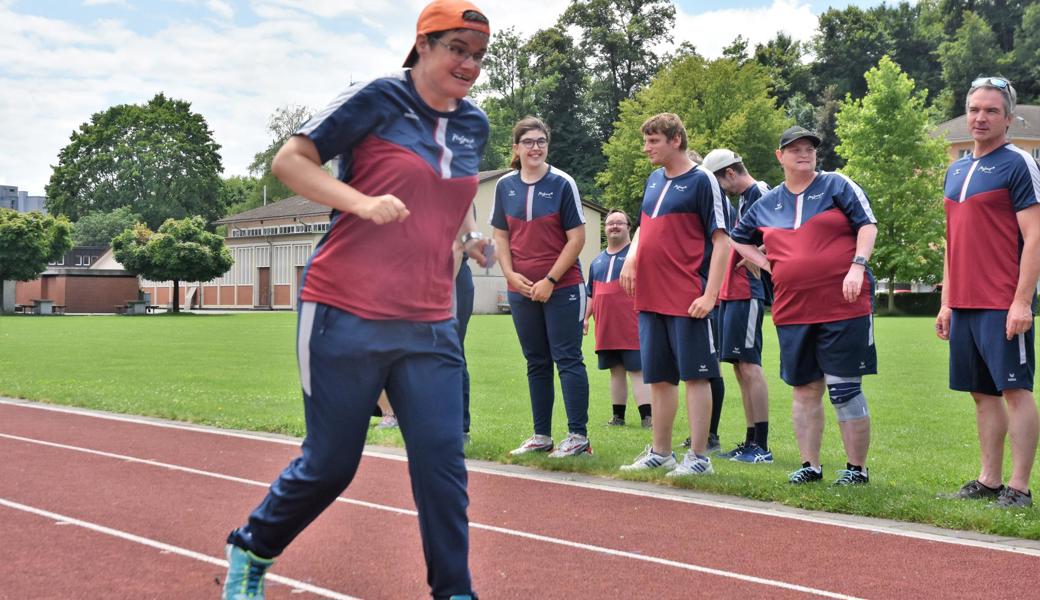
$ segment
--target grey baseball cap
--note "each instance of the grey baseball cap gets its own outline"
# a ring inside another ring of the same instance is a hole
[[[791,127],[784,131],[780,138],[779,145],[781,149],[793,142],[799,139],[805,138],[810,139],[814,147],[819,147],[821,143],[821,138],[814,133],[798,125]]]

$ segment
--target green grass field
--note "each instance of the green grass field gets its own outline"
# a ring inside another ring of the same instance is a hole
[[[0,317],[0,395],[227,427],[302,435],[304,427],[294,354],[295,314],[286,313],[133,317]],[[837,488],[827,485],[789,486],[785,476],[800,465],[790,422],[790,389],[779,380],[775,330],[766,323],[764,363],[770,388],[771,445],[777,462],[768,466],[715,461],[716,475],[675,483],[658,474],[627,477],[776,502],[805,508],[888,518],[1040,540],[1040,509],[1007,512],[987,509],[984,504],[935,500],[935,492],[952,490],[977,474],[978,462],[973,409],[969,396],[948,391],[946,345],[935,338],[931,318],[878,318],[875,325],[881,375],[865,378],[874,432],[870,456],[871,484],[863,488]],[[649,441],[649,432],[639,428],[637,417],[624,429],[606,427],[610,414],[607,373],[596,370],[591,337],[585,341],[591,388],[590,435],[596,453],[591,457],[555,460],[542,456],[513,460],[506,454],[532,431],[524,363],[509,316],[475,316],[466,343],[472,379],[473,442],[466,448],[469,457],[527,464],[546,469],[583,472],[619,478],[618,465],[631,461]],[[724,448],[742,439],[744,428],[739,393],[730,366],[724,365],[727,393],[720,431]],[[833,412],[828,406],[823,455],[828,480],[844,462]],[[401,445],[399,432],[371,431],[371,443]],[[562,401],[557,402],[553,433],[558,441],[567,433]],[[677,423],[675,443],[687,435],[684,415]]]

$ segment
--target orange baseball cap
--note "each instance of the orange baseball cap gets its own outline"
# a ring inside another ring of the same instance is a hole
[[[423,9],[418,18],[416,29],[417,35],[457,29],[468,29],[480,32],[490,36],[491,32],[488,20],[481,10],[470,2],[463,0],[434,0]],[[418,61],[418,54],[414,45],[403,65],[410,68]]]

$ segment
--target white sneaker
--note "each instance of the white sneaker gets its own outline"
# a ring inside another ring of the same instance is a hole
[[[521,446],[511,451],[509,454],[514,456],[532,452],[552,452],[554,443],[551,437],[542,435],[535,434],[523,442]]]
[[[674,469],[666,474],[667,477],[679,477],[683,476],[713,474],[714,470],[711,461],[709,457],[699,457],[692,451],[688,451],[685,456],[682,463],[678,464]]]
[[[592,454],[591,444],[586,436],[574,433],[569,433],[565,439],[549,456],[553,458],[560,458],[585,454]]]
[[[652,445],[647,445],[644,450],[635,460],[632,464],[620,466],[620,471],[634,471],[649,470],[659,468],[672,468],[676,466],[676,461],[674,452],[667,456],[662,456],[653,452]]]

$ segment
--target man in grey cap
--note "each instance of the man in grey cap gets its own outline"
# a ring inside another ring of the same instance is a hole
[[[862,375],[876,373],[876,352],[873,336],[872,305],[873,279],[867,266],[877,233],[876,221],[864,191],[842,173],[816,172],[816,150],[821,138],[798,125],[783,132],[776,155],[785,173],[785,182],[765,194],[743,215],[731,233],[734,249],[751,263],[772,274],[775,294],[772,313],[780,344],[781,378],[793,388],[792,417],[803,466],[789,475],[792,484],[806,484],[823,479],[820,451],[824,421],[822,398],[825,387],[835,408],[847,459],[846,467],[840,470],[835,485],[855,485],[869,483],[866,461],[870,438],[870,418],[861,384]],[[767,258],[755,244],[755,233],[761,233],[769,253]]]
[[[719,296],[720,361],[733,363],[734,373],[740,387],[746,422],[746,440],[719,457],[749,463],[770,463],[774,460],[768,445],[768,389],[762,367],[762,325],[765,305],[771,302],[771,283],[758,267],[749,263],[736,253],[731,253]],[[713,150],[704,158],[703,165],[714,174],[722,189],[730,196],[740,196],[735,220],[739,220],[770,187],[764,182],[755,180],[747,171],[740,156],[731,150],[722,148]],[[762,235],[756,232],[752,243],[762,249]]]

